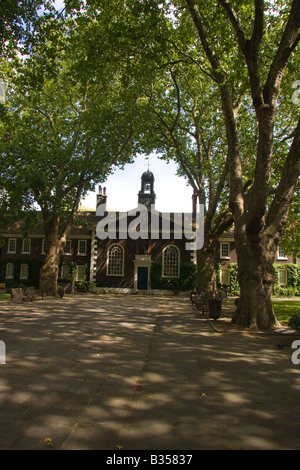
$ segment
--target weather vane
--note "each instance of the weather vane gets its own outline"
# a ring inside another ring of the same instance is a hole
[[[144,158],[146,159],[144,160],[148,161],[148,172],[149,170],[149,160],[150,160],[149,156]]]

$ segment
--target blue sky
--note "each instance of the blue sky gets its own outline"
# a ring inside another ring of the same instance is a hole
[[[127,211],[137,206],[138,194],[141,188],[141,177],[143,172],[147,170],[149,161],[149,169],[154,175],[155,180],[154,185],[154,190],[156,194],[156,209],[160,211],[169,212],[192,212],[192,195],[193,191],[184,178],[176,175],[177,165],[173,162],[167,163],[159,158],[155,155],[150,155],[149,160],[142,156],[138,156],[133,164],[125,165],[124,170],[120,169],[116,169],[114,173],[109,176],[106,182],[101,185],[106,188],[107,198],[107,206],[108,210],[114,210]],[[95,209],[96,201],[96,192],[88,195],[82,202],[82,206],[89,209]]]

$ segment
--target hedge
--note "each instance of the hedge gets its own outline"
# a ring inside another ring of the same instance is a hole
[[[300,265],[298,264],[286,263],[288,264],[274,264],[275,271],[276,275],[276,280],[274,286],[274,296],[285,297],[300,296]],[[287,286],[279,286],[279,275],[278,273],[279,269],[287,269]]]
[[[26,261],[17,259],[13,261],[1,259],[0,262],[0,283],[5,283],[7,288],[11,288],[25,286],[30,286],[34,287],[39,288],[40,272],[41,268],[43,264],[43,261],[31,260],[26,260]],[[62,264],[68,264],[70,267],[70,271],[71,275],[69,279],[63,279],[59,276],[58,282],[74,282],[76,273],[76,269],[77,265],[75,262],[70,261],[64,262],[60,264],[59,274],[61,273],[61,268]],[[13,279],[6,279],[6,264],[12,262],[14,266],[14,275]],[[20,279],[20,274],[21,264],[28,264],[28,279]],[[86,284],[89,283],[89,271],[88,266],[89,265],[85,264],[86,272],[86,277],[87,281],[76,282],[80,288],[86,288]]]
[[[12,261],[2,259],[0,262],[0,282],[5,284],[7,288],[17,287],[24,286],[30,286],[38,288],[39,284],[40,272],[41,267],[43,263],[42,261],[32,260],[25,260],[27,261],[17,259]],[[6,279],[6,264],[12,262],[14,266],[14,275],[13,279]],[[28,264],[28,279],[20,279],[20,274],[21,264]]]
[[[194,290],[196,286],[196,265],[193,263],[180,263],[180,274],[179,278],[162,277],[162,262],[154,262],[151,267],[150,274],[150,285],[152,289],[167,290],[173,291],[176,294],[182,291]]]
[[[88,264],[84,264],[85,268],[85,272],[86,280],[82,281],[76,281],[75,282],[78,263],[77,263],[73,261],[63,261],[60,266],[58,282],[61,283],[73,283],[75,287],[75,290],[83,292],[89,292],[90,289],[95,286],[94,283],[90,282],[89,278],[90,276],[89,268]],[[70,274],[69,278],[62,278],[61,275],[61,267],[64,265],[68,265],[70,269]]]
[[[300,296],[300,265],[298,264],[286,263],[288,264],[274,264],[275,273],[275,277],[276,275],[273,291],[273,295],[276,297],[285,297]],[[230,296],[239,296],[238,272],[238,268],[237,263],[232,263],[228,266],[230,273],[230,284],[227,288],[228,294]],[[279,286],[279,275],[278,273],[279,269],[287,269],[287,286]],[[218,279],[221,279],[221,264],[219,263],[216,267]]]

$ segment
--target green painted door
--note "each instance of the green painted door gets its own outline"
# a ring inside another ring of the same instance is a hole
[[[140,290],[147,290],[148,286],[148,267],[138,267],[137,276],[137,289]]]

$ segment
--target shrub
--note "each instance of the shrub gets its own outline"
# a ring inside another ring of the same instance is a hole
[[[150,274],[150,284],[152,289],[168,290],[172,291],[177,294],[182,291],[194,290],[196,285],[196,266],[192,263],[180,263],[180,278],[174,278],[162,277],[162,263],[156,262],[152,264]]]
[[[288,298],[296,296],[300,295],[299,294],[299,290],[298,292],[297,288],[291,287],[287,287],[275,285],[273,291],[273,295],[276,297],[284,297]]]
[[[300,330],[300,314],[294,314],[290,319],[288,323],[288,326],[291,328],[298,330]]]
[[[288,298],[296,296],[300,296],[300,265],[290,263],[284,264],[274,264],[275,274],[276,275],[273,290],[273,295],[276,297],[286,297]],[[228,267],[230,274],[230,284],[228,287],[228,296],[239,296],[238,269],[237,263],[231,263]],[[283,286],[279,285],[279,279],[278,270],[280,269],[286,269],[287,273],[287,285]],[[217,264],[216,268],[219,280],[220,278],[221,264]]]
[[[32,259],[26,260],[15,259],[11,261],[3,259],[4,260],[0,260],[0,282],[5,283],[7,288],[20,287],[21,285],[28,286],[33,286],[37,288],[39,287],[39,282],[40,270],[42,265],[41,261]],[[14,263],[14,275],[13,279],[6,279],[6,264],[10,262]],[[26,280],[20,279],[20,269],[22,263],[27,264],[28,266],[28,279]]]
[[[85,281],[77,281],[75,284],[75,288],[77,292],[88,292],[96,286],[95,283],[91,282],[87,280]]]
[[[238,267],[237,263],[232,263],[229,265],[230,277],[230,285],[228,291],[228,295],[233,296],[239,296],[240,292],[238,280]]]
[[[285,264],[274,264],[275,273],[276,277],[274,285],[273,292],[274,296],[281,297],[285,297],[300,296],[300,268],[299,264],[287,263]],[[287,273],[287,286],[279,286],[279,275],[278,273],[279,269],[286,269]]]

